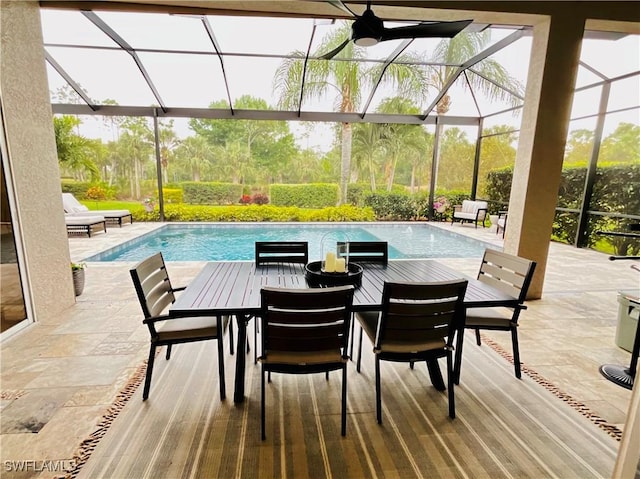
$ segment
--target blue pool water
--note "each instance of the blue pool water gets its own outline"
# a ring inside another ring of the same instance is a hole
[[[389,245],[389,257],[393,259],[414,258],[449,258],[480,257],[489,244],[422,223],[409,224],[351,223],[321,224],[297,223],[276,224],[272,223],[261,224],[169,224],[129,242],[85,259],[90,262],[139,261],[161,250],[166,261],[254,260],[254,241],[308,241],[310,261],[320,260],[322,256],[322,245],[341,240],[360,241],[387,241]]]

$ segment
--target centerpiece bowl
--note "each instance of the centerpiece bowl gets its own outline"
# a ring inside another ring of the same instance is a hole
[[[344,272],[326,272],[322,270],[322,261],[309,262],[305,267],[305,277],[309,287],[327,287],[349,285],[353,285],[357,288],[361,285],[363,270],[362,266],[356,263],[349,262],[348,266],[348,270]]]

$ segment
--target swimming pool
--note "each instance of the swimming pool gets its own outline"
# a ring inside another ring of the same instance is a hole
[[[90,262],[139,261],[161,250],[166,261],[197,261],[254,260],[254,241],[308,241],[310,261],[321,259],[323,239],[347,239],[351,241],[387,241],[389,245],[389,255],[390,259],[417,258],[452,258],[481,257],[484,251],[490,244],[422,223],[321,223],[254,223],[250,224],[207,223],[203,224],[167,224],[155,231],[85,259]]]

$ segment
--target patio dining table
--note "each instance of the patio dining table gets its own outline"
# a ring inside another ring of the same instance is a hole
[[[260,313],[260,291],[263,286],[294,288],[306,288],[305,265],[292,263],[280,264],[270,264],[258,266],[252,261],[208,262],[170,308],[173,315],[232,315],[236,317],[238,326],[234,403],[241,403],[244,399],[245,370],[246,366],[246,330],[248,322]],[[419,259],[389,261],[387,265],[362,263],[363,269],[361,285],[354,290],[353,311],[380,311],[384,282],[426,282],[455,280],[463,278],[469,281],[464,301],[465,307],[517,306],[517,299],[474,279],[460,273],[435,260]],[[441,375],[437,384],[430,366],[429,370],[433,384],[437,387],[444,388]]]

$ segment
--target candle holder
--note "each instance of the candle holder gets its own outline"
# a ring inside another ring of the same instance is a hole
[[[349,274],[349,238],[346,233],[338,232],[329,232],[324,235],[321,240],[321,250],[322,254],[321,269],[321,273],[332,274],[338,274],[345,275]]]

